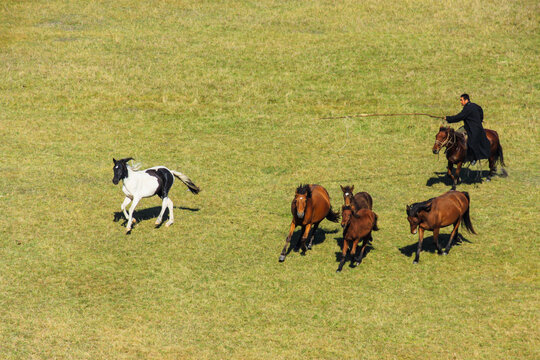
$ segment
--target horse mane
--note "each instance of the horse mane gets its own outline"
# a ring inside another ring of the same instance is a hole
[[[458,132],[453,128],[449,126],[448,127],[444,126],[441,126],[439,130],[439,131],[443,131],[447,133],[448,133],[449,136],[453,136],[462,146],[466,146],[465,136],[462,132]]]
[[[304,194],[308,197],[306,198],[311,198],[312,192],[311,194],[311,189],[309,184],[302,184],[297,187],[296,192],[298,194]]]
[[[413,203],[411,206],[407,208],[407,215],[413,217],[417,216],[418,212],[420,211],[424,211],[428,212],[431,210],[432,200],[435,198],[431,198],[431,199],[421,202]]]
[[[130,168],[135,171],[138,171],[142,166],[143,165],[139,162],[135,162],[137,163],[134,163],[130,165],[128,165],[126,164],[128,168]]]

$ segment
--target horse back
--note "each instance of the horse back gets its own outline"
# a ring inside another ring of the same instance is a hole
[[[156,167],[145,170],[145,173],[151,176],[156,178],[158,182],[158,186],[155,191],[155,195],[157,195],[161,198],[167,197],[170,190],[174,182],[174,178],[171,172],[167,168],[163,167]]]
[[[366,192],[359,192],[354,195],[354,200],[358,203],[359,207],[359,209],[372,209],[373,200],[370,194]]]
[[[469,200],[468,193],[464,192],[456,191],[451,190],[433,199],[431,209],[427,217],[430,221],[432,226],[437,227],[443,227],[454,223],[469,209]]]
[[[325,188],[316,184],[310,185],[312,194],[310,208],[311,206],[311,222],[315,223],[320,221],[326,217],[331,207],[330,202],[329,194]]]

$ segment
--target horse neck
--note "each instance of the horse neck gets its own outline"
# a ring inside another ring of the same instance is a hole
[[[136,184],[138,180],[136,179],[138,178],[137,174],[138,172],[134,170],[130,167],[128,165],[127,169],[128,175],[123,179],[122,179],[124,186],[126,186],[128,188],[135,185]]]

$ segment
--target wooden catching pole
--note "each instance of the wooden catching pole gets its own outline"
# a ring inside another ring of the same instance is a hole
[[[418,115],[441,119],[445,119],[445,117],[444,116],[440,116],[424,113],[388,113],[384,114],[382,113],[373,113],[371,114],[360,114],[344,116],[332,117],[328,117],[320,118],[321,120],[334,119],[341,119],[350,118],[365,117],[386,116],[411,116]]]

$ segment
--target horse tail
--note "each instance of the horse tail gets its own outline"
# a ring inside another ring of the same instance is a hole
[[[470,198],[468,192],[462,192],[465,196],[467,199],[467,208],[462,218],[462,222],[467,230],[473,234],[477,234],[476,233],[471,222],[469,213],[470,207]]]
[[[374,217],[374,221],[372,229],[373,231],[377,231],[379,230],[378,225],[378,216],[374,211],[373,213]]]
[[[501,166],[504,167],[506,166],[504,162],[504,158],[502,146],[499,141],[499,143],[497,149],[496,160],[498,160]]]
[[[198,194],[199,193],[201,189],[194,184],[191,179],[182,173],[177,171],[171,170],[170,170],[173,175],[179,179],[187,186],[189,191],[190,191],[194,194]]]
[[[330,207],[328,213],[326,216],[326,220],[327,218],[329,221],[336,222],[336,224],[339,220],[340,216],[339,212],[334,212],[331,206]]]

